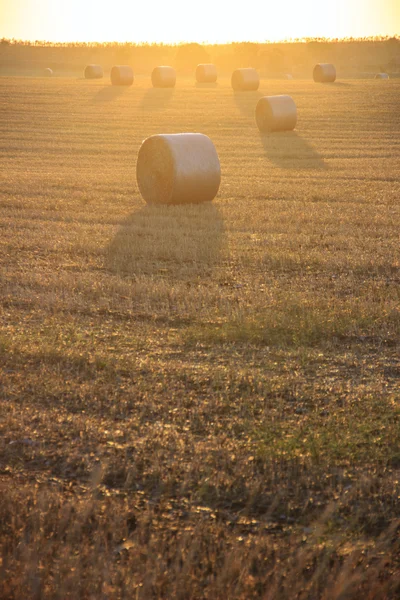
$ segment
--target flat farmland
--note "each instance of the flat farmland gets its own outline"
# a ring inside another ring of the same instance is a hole
[[[328,86],[306,81],[262,80],[259,92],[233,93],[228,78],[209,88],[180,77],[175,89],[152,89],[149,78],[138,78],[131,88],[113,87],[105,80],[1,77],[0,82],[0,512],[0,586],[6,599],[148,598],[211,599],[399,598],[400,586],[400,80],[339,81]],[[221,189],[212,203],[174,207],[145,205],[136,186],[136,159],[141,142],[154,133],[201,132],[212,138],[221,160]],[[254,122],[254,108],[261,95],[291,94],[298,108],[297,130],[261,136]]]

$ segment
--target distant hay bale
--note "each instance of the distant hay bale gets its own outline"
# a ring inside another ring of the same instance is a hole
[[[375,75],[375,79],[385,79],[385,80],[389,79],[389,75],[386,73],[378,73]]]
[[[162,88],[171,88],[175,87],[176,81],[176,72],[174,68],[169,66],[159,66],[153,69],[151,77],[153,87]]]
[[[290,96],[286,95],[279,95],[275,96],[267,96],[260,98],[257,104],[255,112],[256,122],[260,131],[264,133],[269,132],[293,130],[295,128],[297,120],[297,113],[296,104]]]
[[[111,70],[110,77],[112,85],[128,86],[132,85],[134,80],[134,76],[133,71],[131,67],[126,65],[118,66],[113,66]]]
[[[315,82],[326,83],[334,82],[336,79],[336,70],[334,65],[330,63],[320,63],[315,66],[313,72],[313,78]]]
[[[196,81],[199,83],[215,83],[217,80],[217,70],[215,64],[199,64],[196,68]]]
[[[136,170],[137,181],[140,192],[146,202],[150,204],[186,204],[212,201],[218,192],[221,177],[220,164],[217,152],[212,141],[205,135],[197,133],[183,133],[181,134],[160,134],[149,137],[142,144],[139,151]]]
[[[284,77],[284,79],[288,80],[292,80],[293,79],[293,75],[291,74],[285,74]]]
[[[258,90],[260,82],[259,76],[257,71],[253,68],[242,68],[236,70],[232,73],[231,82],[232,88],[236,91],[254,91]]]
[[[45,68],[43,72],[43,75],[46,77],[52,77],[53,75],[53,70],[50,68]]]
[[[88,79],[98,79],[103,78],[103,69],[101,65],[91,64],[86,66],[84,73],[85,78]]]

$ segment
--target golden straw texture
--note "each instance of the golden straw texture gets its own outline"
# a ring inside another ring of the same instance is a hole
[[[153,87],[159,87],[170,88],[175,87],[176,81],[176,72],[174,68],[169,66],[159,66],[153,69],[151,77]]]
[[[276,96],[267,96],[260,98],[257,104],[255,113],[257,126],[261,132],[269,132],[291,130],[295,128],[297,120],[297,113],[296,104],[290,96],[286,95],[278,95]]]
[[[330,63],[320,63],[315,66],[313,72],[313,78],[315,82],[326,83],[330,83],[335,81],[336,77],[336,70],[334,65]]]
[[[215,83],[217,80],[217,70],[215,64],[199,64],[196,69],[196,81],[199,83]]]
[[[103,78],[103,69],[101,65],[93,64],[91,64],[86,66],[84,73],[85,78],[88,79],[98,79]]]
[[[113,66],[111,70],[110,76],[112,85],[122,85],[129,86],[133,84],[134,78],[133,69],[129,66],[123,65],[121,66]]]
[[[154,204],[185,204],[205,202],[213,200],[217,193],[219,188],[221,176],[219,159],[212,141],[207,136],[197,133],[184,133],[180,134],[161,134],[152,136],[144,141],[139,151],[137,163],[137,180],[140,192],[147,203]]]
[[[242,68],[234,71],[231,78],[231,82],[232,88],[236,91],[256,91],[259,87],[260,81],[258,73],[255,69],[251,68]]]

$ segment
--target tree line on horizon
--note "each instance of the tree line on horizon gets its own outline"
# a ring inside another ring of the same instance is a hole
[[[174,44],[161,42],[141,42],[127,41],[123,42],[111,41],[82,42],[78,41],[63,42],[59,42],[47,40],[23,40],[11,38],[4,38],[0,39],[0,44],[7,45],[41,46],[60,47],[77,47],[75,46],[88,47],[141,46],[153,46],[172,47],[192,45],[209,47],[242,44],[254,44],[259,45],[272,44],[284,44],[318,42],[339,43],[358,42],[400,42],[400,35],[390,36],[377,35],[379,36],[353,37],[334,38],[318,37],[312,37],[290,38],[286,40],[276,41],[265,40],[261,42],[242,41],[238,42],[233,40],[228,43],[214,43],[180,42]]]
[[[108,69],[114,64],[131,64],[137,73],[145,73],[159,64],[169,64],[182,73],[193,71],[197,64],[207,62],[214,62],[221,73],[228,72],[235,68],[251,66],[259,69],[263,76],[277,76],[286,73],[302,76],[317,62],[334,62],[342,72],[366,71],[377,68],[394,73],[400,72],[400,37],[379,36],[370,38],[346,38],[342,39],[310,38],[280,42],[233,42],[226,44],[201,44],[193,42],[174,44],[122,42],[73,42],[75,43],[12,40],[4,39],[0,40],[0,73],[14,69],[27,71],[49,66],[63,72],[81,70],[87,63],[98,62]]]

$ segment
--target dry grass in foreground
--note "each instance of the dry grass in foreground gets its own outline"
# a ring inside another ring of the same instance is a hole
[[[397,599],[400,594],[400,370],[399,137],[398,102],[400,82],[348,82],[322,87],[306,81],[262,82],[260,93],[234,94],[226,81],[205,89],[181,81],[175,90],[155,90],[145,78],[128,89],[111,88],[109,82],[0,78],[1,173],[0,210],[0,544],[0,597],[6,599],[244,599]],[[159,132],[199,131],[212,137],[220,156],[223,178],[219,196],[211,206],[145,207],[135,185],[135,161],[139,145],[146,136]],[[253,109],[260,94],[290,93],[299,107],[298,131],[261,137],[254,124]]]

